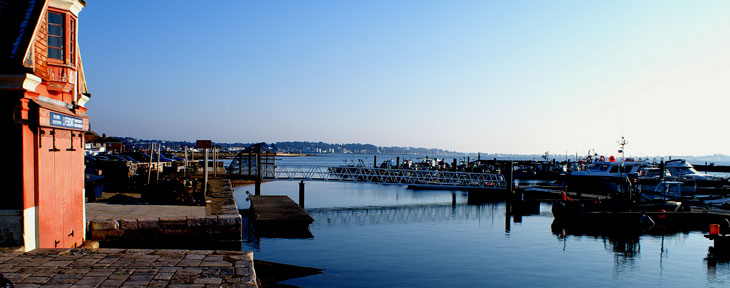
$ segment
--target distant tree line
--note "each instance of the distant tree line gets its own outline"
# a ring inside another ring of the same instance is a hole
[[[460,155],[466,153],[460,153],[443,149],[406,147],[393,146],[387,147],[370,144],[353,143],[343,144],[336,144],[321,142],[295,141],[284,141],[266,144],[275,151],[285,153],[300,153],[313,154],[336,153],[375,154],[402,154],[425,155]],[[156,140],[139,139],[128,137],[115,137],[130,149],[147,149],[152,142],[162,144],[163,149],[177,151],[182,151],[185,147],[194,148],[196,142],[182,141]],[[218,147],[223,151],[237,151],[257,143],[223,143],[213,142],[214,146]]]

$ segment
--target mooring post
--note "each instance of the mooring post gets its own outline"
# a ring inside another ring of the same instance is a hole
[[[302,181],[300,181],[299,186],[299,206],[304,209],[305,207],[304,203],[305,199],[305,183]]]
[[[466,168],[468,169],[470,166],[470,158],[471,157],[467,156]]]
[[[513,177],[514,163],[513,161],[509,161],[508,164],[509,164],[508,169],[509,182],[508,185],[508,191],[510,195],[511,197],[514,191],[514,181]]]
[[[510,200],[507,200],[505,203],[505,233],[510,233],[511,229],[511,204]]]
[[[452,200],[452,207],[455,207],[456,205],[456,195],[453,191],[451,194],[452,198],[451,196]]]
[[[374,160],[373,168],[377,168],[377,157],[375,154],[373,158]]]
[[[151,143],[150,146],[150,150],[149,157],[150,157],[148,165],[148,176],[147,183],[149,186],[151,179],[151,172],[153,155],[154,147],[154,143]]]
[[[400,158],[398,157],[396,157],[396,169],[400,169]]]
[[[207,194],[208,174],[209,173],[208,168],[209,152],[208,148],[205,148],[204,151],[204,161],[203,172],[204,176],[203,191],[203,195],[205,195]]]
[[[214,178],[217,178],[217,148],[213,148],[213,173]]]
[[[457,159],[455,158],[453,158],[452,167],[454,172],[458,171],[457,170]]]

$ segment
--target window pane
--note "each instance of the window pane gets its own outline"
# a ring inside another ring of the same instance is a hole
[[[63,56],[62,49],[52,48],[49,47],[48,52],[48,57],[51,58],[62,60],[63,60]]]
[[[62,48],[63,46],[63,38],[57,37],[50,37],[49,35],[48,40],[48,46]]]
[[[49,25],[48,28],[49,29],[48,34],[51,35],[58,36],[62,36],[63,34],[63,30],[62,26],[54,25]]]
[[[48,17],[49,24],[50,23],[59,24],[59,25],[63,24],[63,15],[58,13],[49,12]]]

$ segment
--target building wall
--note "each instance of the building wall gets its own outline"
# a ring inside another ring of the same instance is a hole
[[[38,248],[67,248],[81,245],[85,236],[84,213],[84,153],[83,132],[89,128],[85,113],[87,108],[72,106],[77,96],[77,59],[60,61],[47,58],[47,11],[42,11],[29,47],[32,75],[16,71],[0,72],[0,128],[10,136],[0,142],[0,147],[9,153],[9,171],[3,174],[6,188],[0,190],[0,245],[23,245],[27,251]],[[68,13],[65,17],[75,20],[84,3],[77,0],[50,0],[48,8],[58,12]],[[69,128],[51,121],[51,113],[84,120],[81,127]],[[0,71],[7,71],[3,66]],[[69,31],[67,26],[66,38]]]
[[[47,58],[47,17],[45,14],[40,21],[40,25],[35,38],[34,45],[34,52],[35,66],[33,71],[35,75],[36,75],[43,79],[48,79]]]

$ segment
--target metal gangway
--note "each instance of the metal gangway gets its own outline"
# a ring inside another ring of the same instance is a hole
[[[436,188],[445,186],[463,188],[505,189],[507,186],[504,175],[493,173],[457,172],[451,171],[374,168],[359,166],[352,166],[330,167],[297,165],[293,166],[281,166],[271,165],[263,167],[262,178],[266,180],[317,181],[338,181],[372,183],[393,184],[401,184],[424,188]]]

